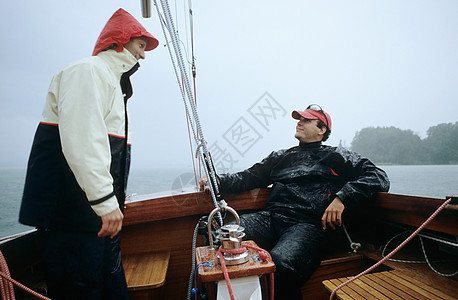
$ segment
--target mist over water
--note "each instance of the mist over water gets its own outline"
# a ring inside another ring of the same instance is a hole
[[[413,195],[440,198],[445,199],[445,195],[458,194],[458,165],[422,165],[406,166],[388,165],[390,166],[379,166],[386,171],[391,181],[390,193]],[[179,193],[185,190],[190,192],[196,184],[192,168],[166,168],[168,169],[133,168],[130,173],[129,182],[127,192],[132,195],[153,194],[161,192],[174,194]],[[25,176],[25,169],[0,169],[0,238],[31,229],[32,227],[25,226],[18,223],[18,214],[22,195]]]

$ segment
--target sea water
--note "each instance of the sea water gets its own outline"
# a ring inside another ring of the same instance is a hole
[[[388,173],[391,183],[390,193],[392,193],[442,198],[450,194],[458,194],[458,165],[393,166],[380,166]],[[196,180],[192,168],[146,169],[137,168],[131,170],[127,192],[132,195],[152,194],[160,192],[178,193],[182,191],[189,190],[196,186]],[[18,214],[22,195],[26,169],[0,169],[0,238],[24,231],[32,228],[18,223]]]

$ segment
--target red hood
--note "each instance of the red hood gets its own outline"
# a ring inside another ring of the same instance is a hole
[[[116,51],[120,53],[123,49],[123,45],[130,41],[131,37],[145,37],[147,41],[146,51],[150,51],[157,47],[159,43],[157,39],[146,30],[133,16],[120,7],[113,15],[106,24],[98,38],[93,51],[94,56],[104,49],[105,49],[113,44],[117,44]]]

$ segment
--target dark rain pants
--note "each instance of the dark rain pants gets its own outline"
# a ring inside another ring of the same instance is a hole
[[[244,227],[246,235],[244,240],[254,240],[259,247],[269,251],[276,266],[275,279],[275,299],[280,300],[288,300],[301,299],[300,290],[301,285],[310,277],[320,264],[326,239],[324,231],[321,227],[314,224],[306,223],[299,223],[279,214],[265,211],[255,213],[240,215],[240,225]]]
[[[124,272],[121,261],[120,240],[120,233],[112,239],[108,237],[104,238],[97,237],[97,233],[89,233],[50,231],[39,230],[40,235],[43,247],[43,257],[45,266],[46,280],[48,288],[48,296],[54,300],[65,299],[129,299]]]

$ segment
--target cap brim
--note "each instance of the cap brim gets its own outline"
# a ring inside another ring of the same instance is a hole
[[[309,110],[304,110],[306,111],[293,111],[292,114],[292,118],[298,120],[302,117],[306,119],[314,120],[315,119],[320,119],[320,117],[316,115],[312,114],[314,113],[309,112]]]

